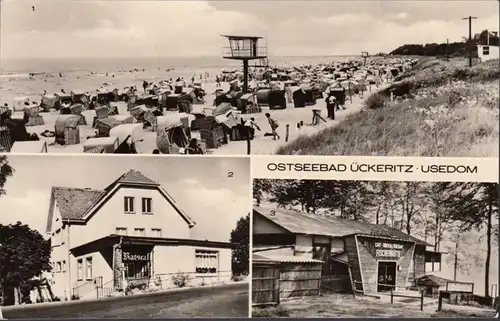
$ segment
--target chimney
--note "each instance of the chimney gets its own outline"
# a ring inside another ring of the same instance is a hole
[[[393,226],[394,229],[401,230],[402,228],[402,221],[400,220],[396,220],[398,221],[394,221]]]

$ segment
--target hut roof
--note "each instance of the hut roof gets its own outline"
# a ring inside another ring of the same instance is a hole
[[[417,285],[430,286],[439,287],[446,286],[448,282],[452,282],[452,280],[451,280],[433,275],[425,275],[417,279]]]
[[[10,151],[12,153],[38,153],[46,151],[47,146],[47,142],[43,140],[39,140],[41,141],[22,141],[14,142],[14,143]]]
[[[142,139],[142,129],[143,123],[138,123],[140,124],[122,124],[115,127],[110,130],[110,137],[118,137],[119,141],[119,144],[123,143],[128,136],[131,136],[133,141],[137,141],[141,139]]]
[[[83,146],[86,147],[91,147],[104,146],[115,145],[117,138],[115,137],[99,137],[95,138],[90,138],[84,142]]]
[[[334,237],[342,237],[350,235],[360,235],[374,237],[378,237],[401,240],[412,242],[422,245],[430,245],[419,239],[404,233],[398,230],[385,225],[378,225],[357,221],[344,219],[337,217],[319,215],[315,215],[299,212],[275,208],[254,207],[254,212],[270,220],[276,224],[295,234],[320,235]]]
[[[311,259],[306,257],[296,256],[286,255],[282,255],[268,254],[260,253],[258,254],[253,254],[252,258],[255,260],[255,258],[265,261],[267,260],[268,261],[282,263],[323,263],[323,261]]]

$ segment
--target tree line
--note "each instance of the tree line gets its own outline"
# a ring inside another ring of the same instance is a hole
[[[470,50],[475,58],[477,55],[476,45],[485,45],[489,44],[494,46],[498,46],[500,42],[498,36],[490,33],[488,30],[484,30],[469,42],[469,38],[464,38],[462,42],[442,43],[432,43],[423,45],[421,44],[406,44],[399,47],[390,53],[392,55],[405,55],[428,56],[444,56],[448,55],[451,57],[463,57],[468,56]]]
[[[271,202],[279,207],[319,215],[331,215],[347,219],[391,226],[413,236],[423,239],[434,246],[434,250],[451,252],[462,258],[457,267],[465,272],[480,258],[484,262],[485,276],[485,296],[489,296],[489,271],[493,244],[498,246],[499,193],[498,184],[488,183],[413,182],[310,180],[272,180],[256,179],[253,185],[254,202],[258,206],[265,202]],[[479,252],[468,253],[467,246],[484,240],[486,256],[482,258]],[[454,240],[455,246],[451,248],[443,248],[442,242],[450,239]],[[479,239],[469,236],[468,232],[479,235]]]

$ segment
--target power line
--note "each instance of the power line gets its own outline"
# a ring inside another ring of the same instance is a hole
[[[470,47],[472,43],[472,20],[478,19],[477,17],[469,16],[461,19],[464,20],[468,20],[469,22],[469,39],[467,48],[469,52],[469,67],[472,67],[472,48]]]

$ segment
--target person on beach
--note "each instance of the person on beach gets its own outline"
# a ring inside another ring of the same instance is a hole
[[[255,123],[255,118],[251,116],[250,120],[246,120],[244,123],[244,125],[248,128],[250,139],[253,139],[255,136],[255,129],[258,129],[256,130],[261,131],[260,127]]]
[[[220,88],[221,84],[220,83],[220,79],[218,75],[216,75],[216,88]]]
[[[188,154],[192,155],[197,154],[199,155],[204,154],[203,151],[198,144],[198,142],[196,138],[192,138],[188,145],[185,149],[186,150],[186,154]]]
[[[147,87],[149,86],[149,83],[148,82],[144,80],[143,83],[143,87],[144,93],[145,95],[147,91]]]
[[[335,109],[338,108],[337,100],[335,96],[331,95],[326,98],[327,116],[329,119],[334,120],[335,120]]]
[[[280,137],[277,133],[277,131],[276,131],[279,126],[278,122],[272,118],[270,114],[268,113],[265,114],[265,115],[268,120],[269,124],[271,128],[273,139],[273,140],[280,139]]]

